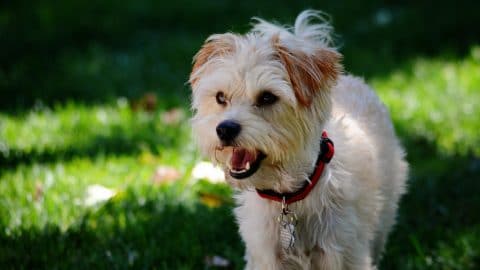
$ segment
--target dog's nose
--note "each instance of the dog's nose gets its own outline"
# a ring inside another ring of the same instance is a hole
[[[228,142],[233,140],[237,137],[241,130],[241,126],[237,122],[230,120],[225,120],[220,123],[216,128],[217,135],[221,141]]]

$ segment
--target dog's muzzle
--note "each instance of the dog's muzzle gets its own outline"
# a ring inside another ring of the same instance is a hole
[[[230,158],[226,165],[228,166],[230,176],[237,179],[243,179],[251,176],[259,169],[261,161],[267,156],[258,150],[247,149],[237,145],[234,142],[240,133],[242,128],[240,124],[233,120],[223,120],[216,128],[216,133],[222,144],[222,147],[227,146],[232,146],[232,153]]]

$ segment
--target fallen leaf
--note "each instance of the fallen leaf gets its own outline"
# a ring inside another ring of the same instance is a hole
[[[158,156],[157,156],[153,154],[149,151],[142,151],[138,158],[139,161],[143,164],[158,164]],[[141,148],[146,148],[146,146],[141,145]]]
[[[155,93],[151,92],[147,92],[140,98],[131,102],[131,107],[133,111],[143,110],[149,112],[154,112],[157,107],[157,97]]]
[[[44,188],[42,182],[38,181],[35,183],[35,187],[34,200],[36,201],[40,201],[43,197],[44,192]]]
[[[184,111],[178,108],[173,108],[175,109],[172,109],[162,113],[161,116],[162,122],[166,124],[176,124],[180,122],[184,117]]]
[[[199,195],[201,203],[211,208],[215,208],[220,206],[225,203],[225,200],[221,197],[217,195],[208,193],[200,193]]]
[[[172,167],[164,166],[158,166],[156,170],[152,180],[154,184],[159,184],[168,182],[172,182],[179,179],[181,177],[181,173],[176,169]]]

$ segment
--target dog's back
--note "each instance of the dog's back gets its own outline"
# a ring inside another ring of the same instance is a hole
[[[363,166],[373,167],[375,171],[371,172],[376,181],[373,185],[378,186],[382,203],[379,210],[374,243],[372,243],[372,257],[378,260],[385,244],[389,232],[395,222],[396,212],[399,198],[404,193],[408,171],[408,166],[404,159],[405,154],[395,134],[390,118],[389,112],[372,89],[361,79],[351,76],[341,76],[332,91],[333,109],[330,124],[337,127],[347,139],[343,142],[351,147],[346,148],[355,149],[364,149],[364,153],[359,153],[355,156],[347,157],[353,163],[357,162]],[[364,144],[360,148],[358,144]],[[346,153],[352,151],[346,149]],[[368,162],[373,164],[364,164]]]

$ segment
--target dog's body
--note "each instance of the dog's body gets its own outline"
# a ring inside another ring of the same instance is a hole
[[[381,254],[389,232],[395,221],[398,200],[403,193],[407,174],[407,165],[403,159],[404,153],[397,140],[387,111],[375,94],[362,80],[341,74],[340,55],[328,45],[330,27],[326,24],[310,24],[311,19],[319,18],[318,12],[306,11],[299,15],[292,31],[260,20],[252,32],[244,36],[231,34],[215,35],[210,38],[197,55],[190,80],[193,91],[193,107],[196,112],[192,122],[202,152],[224,168],[227,181],[239,190],[236,198],[238,205],[235,211],[241,234],[246,244],[247,269],[373,269]],[[320,151],[320,139],[325,130],[335,145],[335,156],[326,166],[318,183],[305,198],[288,206],[297,216],[296,239],[294,248],[286,249],[281,246],[279,218],[282,203],[261,198],[254,189],[262,190],[269,189],[280,193],[297,191],[313,171]]]

